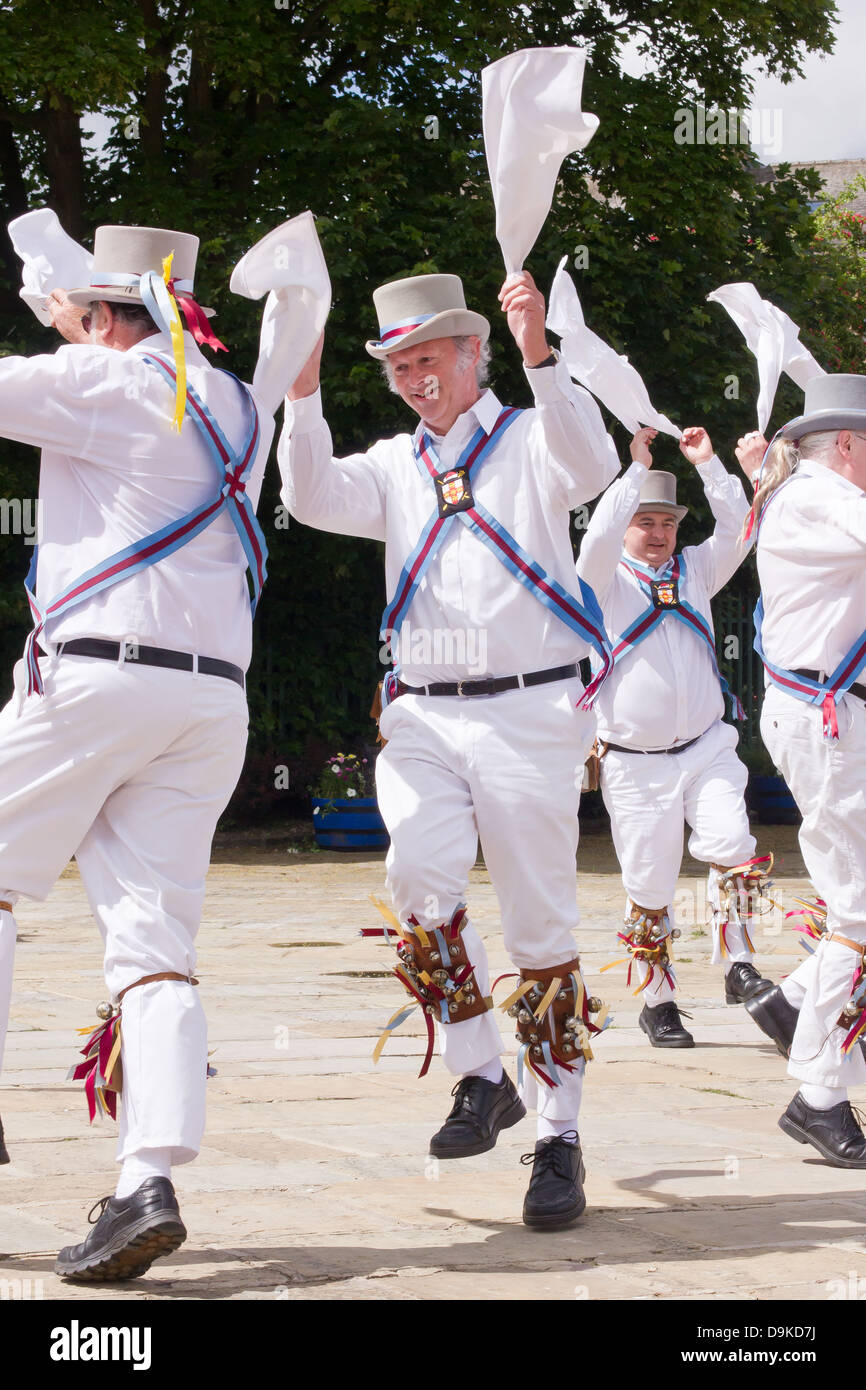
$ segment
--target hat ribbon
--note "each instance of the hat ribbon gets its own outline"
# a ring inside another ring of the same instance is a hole
[[[383,325],[380,329],[380,338],[377,345],[384,346],[390,339],[403,337],[434,317],[433,313],[397,321],[387,325]]]
[[[183,328],[178,307],[179,303],[190,331],[197,342],[206,344],[215,350],[227,348],[211,331],[203,311],[192,295],[193,283],[191,279],[171,277],[172,253],[162,261],[162,275],[152,269],[140,274],[101,272],[101,281],[90,283],[93,289],[113,287],[138,288],[141,299],[157,326],[171,337],[176,374],[175,412],[172,425],[179,433],[182,427],[186,398],[186,373]]]

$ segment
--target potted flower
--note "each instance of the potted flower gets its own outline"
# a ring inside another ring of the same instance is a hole
[[[314,832],[317,844],[321,847],[340,851],[386,849],[390,841],[379,812],[374,792],[372,763],[365,757],[339,752],[327,760],[312,791]]]

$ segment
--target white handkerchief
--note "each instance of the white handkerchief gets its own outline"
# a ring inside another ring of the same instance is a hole
[[[65,233],[54,210],[42,208],[20,216],[8,224],[8,231],[14,250],[23,263],[21,297],[43,325],[50,325],[51,317],[46,307],[46,294],[55,287],[68,290],[85,286],[90,282],[93,256]]]
[[[680,429],[652,407],[644,382],[634,367],[586,326],[576,288],[565,268],[567,257],[560,262],[551,290],[546,323],[561,339],[561,352],[571,376],[600,400],[633,435],[642,425],[651,426],[676,438],[681,436]]]
[[[508,274],[521,269],[548,215],[560,167],[566,156],[585,147],[599,126],[598,117],[581,111],[581,95],[586,55],[583,49],[559,47],[522,50],[504,57],[482,70],[482,113],[484,141],[496,212],[496,232]]]
[[[799,327],[782,311],[769,301],[761,298],[753,284],[749,282],[725,284],[706,296],[708,300],[722,304],[743,334],[748,347],[757,360],[759,376],[758,429],[764,434],[771,413],[780,375],[783,370],[803,389],[809,380],[825,373],[809,351],[799,340]]]
[[[312,213],[307,210],[268,233],[241,258],[231,275],[230,289],[235,293],[254,300],[267,294],[260,332],[260,350],[252,384],[263,403],[274,412],[313,351],[327,319],[331,301],[331,284]]]

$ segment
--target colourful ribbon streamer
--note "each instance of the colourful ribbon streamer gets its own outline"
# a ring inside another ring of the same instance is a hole
[[[116,1119],[117,1096],[121,1088],[121,1074],[113,1075],[119,1067],[121,1051],[121,1036],[120,1015],[119,1010],[93,1031],[89,1026],[77,1030],[80,1035],[89,1034],[81,1053],[85,1060],[69,1069],[67,1079],[84,1080],[90,1123],[94,1120],[98,1104],[101,1111]]]

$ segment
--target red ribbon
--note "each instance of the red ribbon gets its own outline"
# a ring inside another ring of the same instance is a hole
[[[834,740],[838,740],[838,727],[834,694],[830,692],[825,698],[822,705],[823,713],[823,729],[824,737]]]
[[[188,328],[198,345],[206,345],[215,351],[221,350],[228,351],[226,347],[215,335],[210,327],[208,319],[201,307],[193,297],[175,290],[173,278],[167,282],[167,289],[174,297],[182,309]]]

